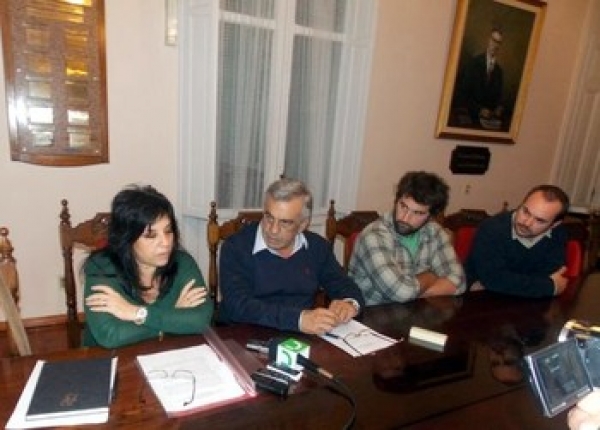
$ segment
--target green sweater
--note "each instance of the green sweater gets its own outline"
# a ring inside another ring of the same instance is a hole
[[[171,288],[164,296],[160,297],[152,304],[146,304],[142,301],[128,296],[122,288],[122,279],[116,273],[115,267],[107,256],[103,252],[93,256],[84,264],[85,283],[84,294],[86,298],[92,294],[92,286],[101,285],[106,285],[111,287],[132,304],[137,304],[146,306],[148,310],[148,315],[144,325],[137,325],[132,321],[123,321],[109,313],[92,311],[89,307],[84,304],[86,319],[86,326],[83,342],[84,346],[93,346],[98,345],[108,348],[115,348],[142,341],[147,339],[159,337],[161,333],[180,334],[189,334],[200,333],[207,329],[211,322],[213,311],[213,304],[211,299],[207,297],[206,301],[199,306],[192,308],[174,308],[183,288],[190,280],[195,279],[195,285],[201,286],[205,285],[200,269],[194,259],[187,253],[183,251],[177,251],[175,257],[177,265],[177,272]]]

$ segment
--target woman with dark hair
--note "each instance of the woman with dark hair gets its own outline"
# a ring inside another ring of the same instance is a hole
[[[203,277],[199,268],[193,257],[180,248],[179,230],[172,205],[166,197],[150,186],[130,186],[119,192],[113,199],[107,246],[91,254],[84,264],[85,284],[84,294],[85,298],[86,329],[83,342],[85,346],[101,345],[106,348],[114,348],[156,337],[161,337],[163,333],[184,334],[200,333],[209,327],[213,311],[213,304],[207,294]]]

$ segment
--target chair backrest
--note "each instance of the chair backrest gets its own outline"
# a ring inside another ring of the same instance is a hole
[[[217,206],[215,201],[210,203],[211,208],[208,216],[207,233],[207,239],[209,251],[209,260],[208,283],[209,293],[216,306],[220,298],[218,268],[218,252],[220,243],[238,231],[247,224],[260,221],[262,217],[262,211],[240,211],[235,218],[227,221],[221,225],[218,223]]]
[[[598,259],[600,251],[600,214],[594,210],[587,219],[587,223],[589,234],[588,246],[586,250],[586,271],[594,271],[598,269]]]
[[[342,258],[342,266],[346,271],[352,254],[355,241],[359,233],[370,223],[378,219],[380,215],[377,211],[353,211],[340,219],[336,219],[335,201],[330,199],[330,206],[328,212],[326,223],[325,235],[330,244],[333,249],[336,239],[340,238],[344,243]]]
[[[60,241],[64,263],[64,281],[67,311],[67,330],[69,347],[76,348],[81,345],[81,325],[78,317],[77,306],[77,285],[74,267],[73,251],[77,249],[87,252],[102,248],[106,245],[108,237],[108,227],[110,220],[110,213],[97,213],[93,218],[82,222],[73,227],[71,221],[67,200],[63,199],[61,203],[60,222],[59,229]]]
[[[563,224],[567,232],[566,265],[567,269],[566,276],[570,278],[575,278],[583,274],[589,269],[586,264],[586,255],[589,251],[589,245],[590,233],[588,227],[585,222],[577,218],[565,217]]]
[[[8,236],[9,230],[2,226],[0,229],[0,303],[4,311],[8,326],[8,330],[9,350],[12,355],[18,355],[23,356],[31,354],[31,350],[30,343],[21,318],[18,307],[19,301],[19,282],[15,259],[12,254],[13,248]]]
[[[460,209],[462,210],[441,218],[441,225],[451,233],[454,248],[460,262],[465,263],[471,248],[473,239],[478,226],[484,220],[490,216],[485,210],[477,209]]]

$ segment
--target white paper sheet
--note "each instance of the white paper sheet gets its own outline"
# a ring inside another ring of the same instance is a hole
[[[355,357],[369,354],[388,347],[402,340],[394,339],[384,335],[353,319],[346,323],[338,326],[329,332],[320,337]]]
[[[237,381],[229,368],[220,360],[215,352],[207,344],[197,346],[138,356],[137,360],[148,381],[168,415],[190,412],[209,405],[247,396],[247,394]],[[195,384],[185,374],[195,377]],[[172,377],[178,370],[181,377]],[[191,394],[195,385],[195,394]]]

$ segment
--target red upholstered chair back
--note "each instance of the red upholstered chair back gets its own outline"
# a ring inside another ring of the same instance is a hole
[[[582,274],[584,266],[584,255],[583,248],[581,242],[575,239],[570,239],[567,241],[566,258],[566,277],[571,278],[575,278]]]
[[[589,239],[590,237],[588,227],[582,220],[568,216],[564,219],[563,224],[567,231],[566,266],[567,267],[566,276],[570,278],[575,278],[585,273],[587,269],[586,264],[586,252],[588,252]]]
[[[460,262],[465,263],[471,249],[472,244],[478,225],[485,219],[489,217],[487,211],[476,209],[461,209],[460,211],[443,217],[439,220],[443,227],[447,229],[451,235],[455,251]]]
[[[325,235],[333,248],[336,238],[341,238],[344,242],[344,247],[342,259],[342,267],[347,270],[350,259],[356,239],[364,227],[379,218],[378,212],[374,211],[353,211],[340,219],[336,219],[335,201],[331,199],[327,217]]]
[[[472,244],[477,228],[476,226],[462,226],[457,229],[454,233],[453,238],[453,242],[454,248],[458,258],[461,263],[465,263],[468,256],[470,252]]]

